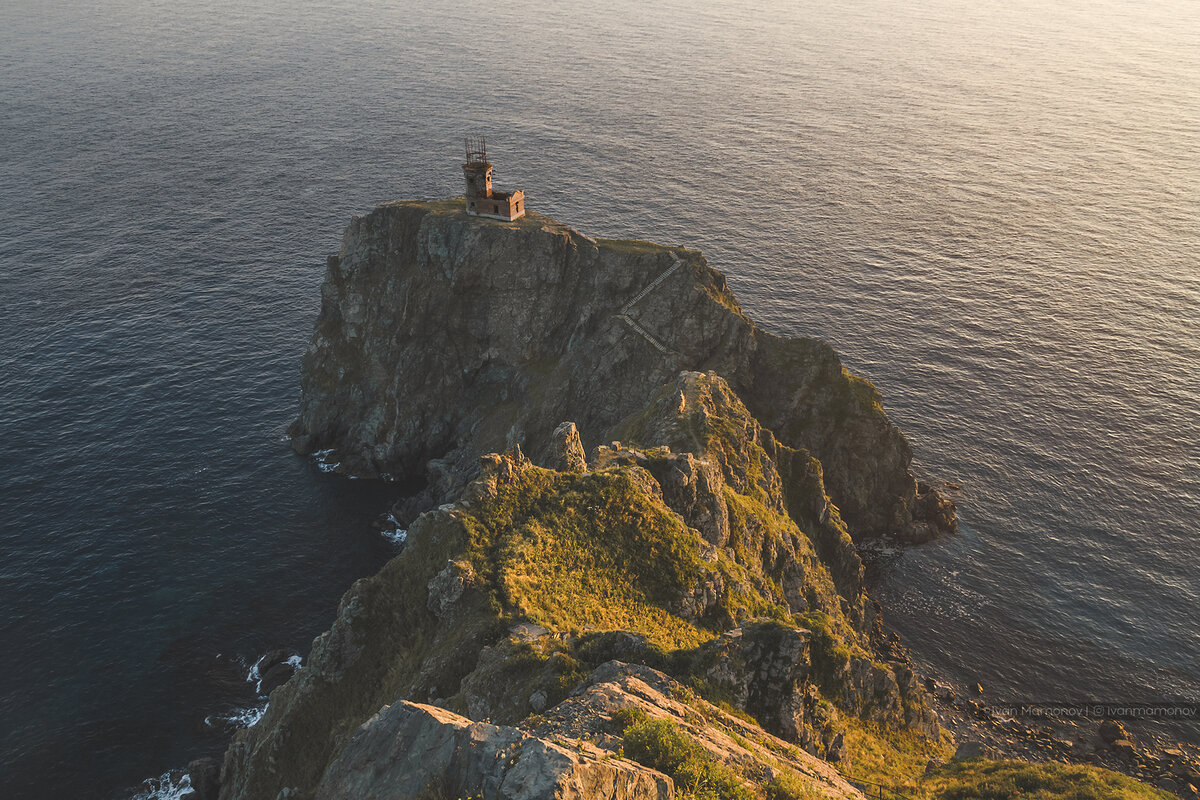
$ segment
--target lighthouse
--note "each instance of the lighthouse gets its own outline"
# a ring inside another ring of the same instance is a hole
[[[494,190],[492,185],[493,165],[487,160],[486,143],[483,136],[465,138],[466,162],[462,165],[465,183],[465,200],[467,214],[509,221],[521,218],[525,213],[524,191],[502,192]]]

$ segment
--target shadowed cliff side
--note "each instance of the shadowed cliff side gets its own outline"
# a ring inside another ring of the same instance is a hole
[[[742,312],[724,280],[697,251],[627,240],[595,240],[534,212],[513,223],[466,216],[461,201],[387,204],[349,224],[338,256],[330,257],[318,323],[303,364],[301,410],[291,430],[297,452],[333,449],[345,472],[426,478],[428,488],[401,513],[405,518],[457,496],[478,471],[478,455],[522,445],[533,454],[560,420],[575,420],[588,450],[603,441],[614,424],[641,408],[648,396],[682,370],[714,371],[725,378],[763,425],[788,446],[808,450],[821,464],[827,489],[854,535],[892,533],[916,542],[955,527],[953,508],[932,490],[921,496],[909,469],[911,452],[901,433],[888,420],[870,383],[846,373],[832,347],[812,339],[782,339],[757,329]]]

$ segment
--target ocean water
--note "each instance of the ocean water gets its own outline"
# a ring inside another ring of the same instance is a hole
[[[924,664],[958,681],[982,681],[991,697],[1018,700],[1200,700],[1200,15],[1191,0],[883,0],[787,2],[334,3],[3,0],[0,4],[0,669],[0,785],[6,798],[129,797],[142,781],[222,749],[229,725],[203,723],[219,716],[251,719],[262,704],[244,678],[259,654],[278,647],[301,655],[332,619],[341,592],[396,551],[370,524],[398,490],[332,475],[291,454],[282,434],[297,405],[297,367],[317,311],[324,264],[348,218],[386,200],[459,195],[461,136],[485,131],[500,185],[525,188],[530,206],[592,234],[646,238],[703,249],[757,321],[778,333],[822,336],[880,388],[892,418],[909,434],[922,473],[958,483],[962,534],[883,559],[875,574],[887,617]]]

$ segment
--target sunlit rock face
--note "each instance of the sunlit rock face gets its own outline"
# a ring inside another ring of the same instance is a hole
[[[443,203],[392,203],[351,221],[337,256],[331,256],[322,292],[322,310],[303,364],[301,411],[291,429],[298,452],[334,449],[343,470],[353,474],[427,478],[426,492],[405,509],[408,516],[455,497],[477,472],[478,455],[520,445],[535,459],[563,420],[574,421],[586,452],[607,440],[611,427],[645,405],[648,397],[683,370],[713,371],[725,378],[764,427],[789,446],[806,449],[820,461],[827,489],[854,536],[890,533],[921,540],[953,526],[953,514],[932,491],[919,495],[909,468],[912,453],[901,433],[888,421],[872,385],[845,372],[833,348],[815,339],[782,339],[759,329],[744,315],[722,277],[698,252],[627,240],[595,240],[535,212],[513,223],[468,217],[457,200]]]

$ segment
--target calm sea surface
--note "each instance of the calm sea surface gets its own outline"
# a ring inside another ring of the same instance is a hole
[[[324,264],[348,218],[384,200],[458,195],[461,135],[486,130],[501,185],[524,187],[530,206],[595,235],[632,236],[702,248],[765,328],[826,338],[880,388],[927,474],[961,483],[962,534],[882,561],[877,589],[890,620],[924,662],[958,680],[981,681],[996,699],[1200,699],[1200,9],[1193,0],[883,0],[738,3],[690,2],[349,3],[0,0],[0,786],[8,798],[127,797],[141,781],[223,747],[226,735],[203,722],[256,706],[244,673],[270,647],[303,654],[352,580],[375,570],[395,550],[368,526],[396,490],[335,477],[292,455],[282,436],[297,404],[297,367],[315,317]]]

